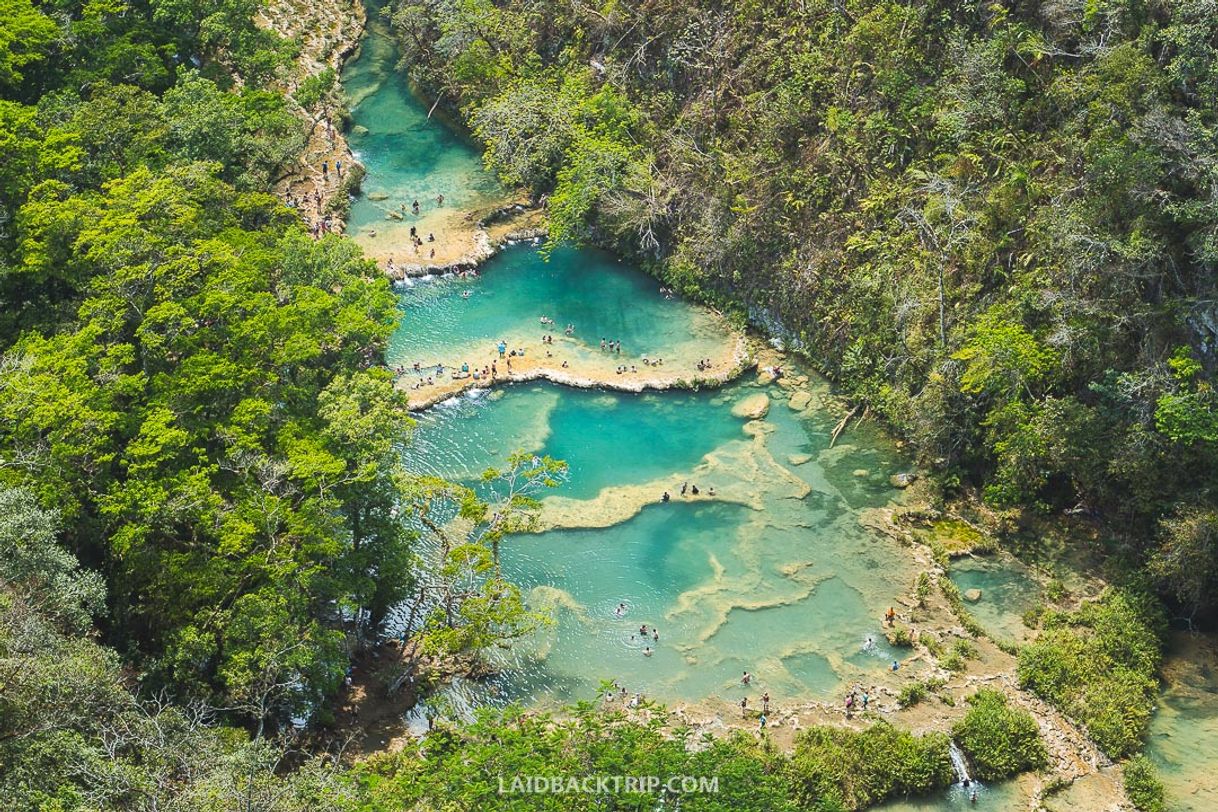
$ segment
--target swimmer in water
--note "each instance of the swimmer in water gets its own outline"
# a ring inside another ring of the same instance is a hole
[[[653,650],[649,647],[645,647],[644,651],[643,652],[644,656],[650,657],[653,654]]]

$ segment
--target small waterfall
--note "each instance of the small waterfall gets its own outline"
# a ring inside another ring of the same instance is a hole
[[[972,783],[967,767],[967,761],[965,755],[954,741],[949,741],[949,754],[957,781],[962,785],[967,785]]]

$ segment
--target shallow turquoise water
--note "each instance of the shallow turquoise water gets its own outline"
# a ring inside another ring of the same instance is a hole
[[[348,140],[354,153],[367,170],[360,197],[352,204],[347,230],[370,254],[389,253],[392,245],[403,255],[407,239],[405,232],[410,225],[439,234],[444,230],[444,216],[483,205],[503,192],[494,177],[483,169],[480,158],[467,141],[434,116],[428,120],[427,109],[412,93],[396,69],[396,48],[373,3],[368,8],[369,25],[358,56],[343,71],[342,81],[354,123]],[[411,206],[416,199],[421,203],[421,216],[413,216]],[[391,211],[403,216],[401,221],[386,218]],[[446,198],[442,207],[436,203],[438,194]]]
[[[1176,638],[1177,650],[1169,649],[1166,671],[1174,677],[1164,687],[1159,706],[1151,723],[1146,752],[1158,770],[1167,792],[1168,809],[1181,812],[1209,812],[1218,808],[1218,775],[1213,768],[1218,758],[1218,656],[1212,639],[1181,651],[1180,643],[1189,642],[1182,633]]]
[[[467,482],[517,448],[566,460],[572,470],[560,496],[581,501],[579,513],[598,514],[603,489],[642,484],[677,495],[683,480],[714,488],[731,502],[653,504],[607,528],[559,530],[511,539],[504,547],[505,567],[538,603],[557,606],[556,626],[516,650],[496,688],[500,697],[562,703],[592,696],[601,679],[616,678],[631,690],[669,701],[738,701],[740,673],[747,669],[756,675],[755,689],[790,698],[831,698],[847,683],[884,670],[894,655],[883,640],[879,622],[880,609],[906,588],[904,554],[858,525],[858,509],[885,504],[893,495],[885,480],[899,463],[877,436],[860,435],[876,444],[827,447],[833,417],[817,413],[797,414],[786,407],[781,390],[740,383],[719,391],[626,395],[532,383],[460,396],[421,413],[411,460],[417,470]],[[745,433],[746,422],[730,414],[735,401],[759,390],[774,395],[764,444]],[[518,266],[491,262],[477,284],[511,285]],[[660,630],[660,641],[642,639],[637,632],[641,623]],[[788,455],[810,454],[810,463],[791,465]],[[623,619],[612,614],[619,601],[631,607]],[[408,325],[395,347],[411,348]],[[641,653],[648,643],[656,649],[650,658]]]
[[[989,633],[1012,642],[1021,642],[1027,635],[1028,630],[1023,621],[1024,613],[1042,603],[1043,597],[1039,583],[1024,565],[1008,557],[1000,559],[962,559],[952,563],[949,576],[962,592],[975,588],[981,590],[982,596],[978,602],[966,604],[966,608]]]
[[[553,608],[556,624],[505,653],[500,677],[475,685],[458,681],[445,698],[450,702],[498,703],[513,700],[546,705],[590,698],[601,680],[615,678],[629,690],[666,701],[735,705],[742,694],[772,693],[776,703],[812,698],[835,699],[847,684],[868,681],[898,656],[884,643],[879,615],[911,586],[908,553],[860,525],[860,512],[897,498],[886,478],[904,465],[886,440],[867,426],[854,428],[835,449],[828,448],[828,434],[838,417],[816,410],[796,414],[786,406],[784,390],[742,382],[719,391],[623,394],[531,383],[466,393],[422,412],[408,462],[414,470],[472,483],[480,472],[518,448],[567,460],[571,479],[554,498],[597,529],[574,527],[507,539],[503,564],[536,606]],[[655,281],[600,251],[561,249],[547,263],[529,246],[519,246],[489,262],[478,278],[420,280],[400,289],[405,319],[389,350],[392,364],[449,362],[452,349],[485,354],[498,338],[540,335],[543,314],[559,325],[548,330],[566,351],[598,358],[600,338],[623,341],[623,361],[659,356],[689,361],[722,347],[721,337],[705,312],[659,296]],[[375,28],[361,57],[344,76],[357,125],[368,128],[351,139],[369,171],[366,191],[386,200],[360,199],[352,210],[351,227],[364,246],[398,226],[386,226],[386,211],[443,192],[449,205],[474,205],[496,191],[467,144],[426,119],[424,108],[392,75],[393,52]],[[683,481],[716,487],[720,500],[633,505],[618,516],[607,496],[624,491],[652,499],[664,488],[675,494]],[[733,403],[762,390],[774,399],[769,416],[758,424],[731,415]],[[658,627],[661,639],[642,642],[638,626]],[[756,677],[746,689],[738,681],[746,668]],[[630,607],[624,618],[613,615],[619,601]],[[559,335],[568,322],[577,326],[573,337]]]
[[[553,336],[555,351],[568,359],[601,362],[613,369],[619,362],[643,367],[642,357],[663,358],[670,364],[689,364],[718,352],[724,344],[720,322],[682,302],[663,298],[654,280],[603,251],[565,247],[555,250],[548,262],[534,246],[509,247],[485,266],[478,277],[408,279],[403,283],[404,329],[393,338],[391,356],[424,365],[462,361],[485,363],[501,338],[514,346],[526,340],[536,343],[543,333]],[[621,354],[602,353],[600,339],[621,342]],[[555,326],[541,325],[542,316],[552,320]],[[574,325],[573,335],[565,335],[566,325]]]

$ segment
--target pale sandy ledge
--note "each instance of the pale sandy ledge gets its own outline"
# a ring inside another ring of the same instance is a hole
[[[711,358],[709,367],[699,370],[694,360],[667,360],[661,367],[640,364],[640,359],[563,351],[563,341],[548,346],[537,338],[530,340],[504,339],[510,348],[526,350],[523,356],[501,358],[493,342],[454,353],[444,365],[442,374],[418,375],[408,368],[398,378],[397,387],[409,393],[409,409],[419,411],[473,389],[486,389],[505,384],[544,380],[569,387],[627,392],[662,391],[680,389],[716,388],[734,380],[756,365],[751,343],[744,334],[737,334],[735,340],[725,342],[725,348],[717,358]],[[469,364],[471,371],[467,376],[459,371],[463,364]],[[495,371],[488,376],[481,373],[493,366]],[[624,365],[630,370],[618,374],[617,368]],[[479,373],[479,378],[472,377],[475,367]]]

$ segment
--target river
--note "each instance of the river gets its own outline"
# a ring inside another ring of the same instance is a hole
[[[475,485],[480,473],[516,450],[551,455],[570,464],[570,481],[545,503],[552,529],[507,540],[504,566],[536,607],[554,611],[556,624],[503,654],[501,674],[488,682],[450,687],[446,701],[464,704],[519,702],[548,708],[593,697],[601,680],[616,679],[634,694],[729,715],[743,696],[770,692],[777,707],[813,700],[836,703],[851,685],[900,685],[889,665],[909,652],[888,647],[879,622],[884,609],[908,593],[917,571],[911,552],[867,527],[866,514],[900,500],[888,478],[909,464],[873,423],[854,428],[832,448],[828,437],[839,416],[825,384],[805,371],[790,369],[783,385],[762,382],[752,373],[718,390],[627,393],[535,382],[467,392],[422,411],[408,461],[412,470]],[[686,366],[723,348],[724,323],[692,304],[661,295],[655,281],[620,259],[593,249],[561,247],[546,258],[532,242],[510,246],[484,265],[478,277],[430,277],[399,286],[404,318],[389,350],[389,363],[407,367],[465,356],[475,366],[488,362],[500,337],[541,351],[539,317],[575,326],[574,336],[557,336],[553,351],[575,362],[640,365],[644,356]],[[505,193],[483,169],[473,146],[432,117],[399,77],[393,45],[374,12],[361,52],[342,74],[353,115],[352,147],[367,170],[364,192],[351,209],[349,231],[372,257],[410,257],[409,226],[443,243],[466,211],[490,204]],[[1031,577],[982,566],[952,573],[959,584],[992,595],[975,613],[999,636],[1019,638],[1021,613],[1040,599]],[[760,393],[772,402],[764,420],[734,416],[732,406]],[[1021,795],[1009,786],[984,790],[987,808],[1010,808]],[[968,805],[960,789],[939,798],[896,808],[926,809]],[[622,356],[603,357],[602,338],[622,341]],[[811,395],[807,408],[792,409],[788,401],[795,390]],[[699,499],[680,497],[682,482],[700,485]],[[1174,755],[1159,744],[1153,754],[1170,767]],[[659,641],[638,635],[641,623],[659,631]],[[755,675],[748,687],[740,683],[744,670]],[[620,602],[629,606],[624,618],[613,612]]]

